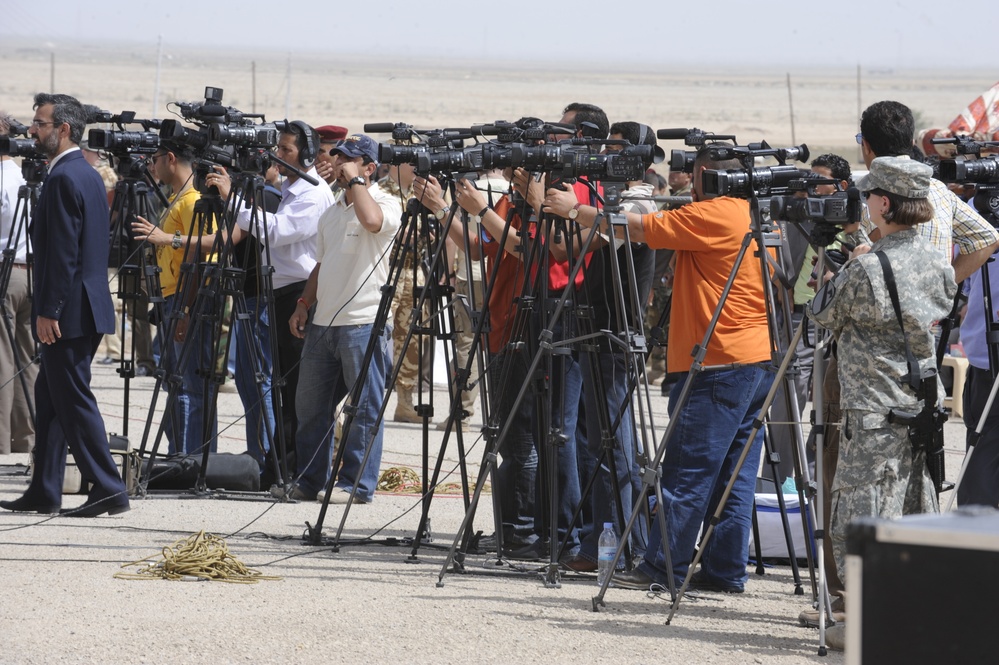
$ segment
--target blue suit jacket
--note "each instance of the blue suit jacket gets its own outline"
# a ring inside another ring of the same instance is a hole
[[[34,262],[33,321],[38,315],[58,320],[62,338],[67,339],[114,332],[115,322],[107,275],[109,248],[109,210],[103,180],[78,151],[61,158],[44,181],[37,205],[34,209],[30,229]]]

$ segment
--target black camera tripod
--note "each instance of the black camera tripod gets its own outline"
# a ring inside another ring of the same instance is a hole
[[[223,201],[215,187],[206,185],[205,178],[212,168],[210,164],[198,163],[194,176],[194,186],[202,195],[195,205],[194,218],[187,239],[187,246],[196,248],[197,259],[182,264],[177,290],[179,304],[166,320],[163,338],[167,339],[144,433],[141,454],[145,452],[152,426],[153,413],[164,379],[169,387],[164,412],[174,413],[186,363],[197,362],[204,404],[200,471],[192,491],[196,496],[207,494],[206,476],[213,442],[219,385],[225,380],[225,374],[216,369],[214,360],[224,351],[227,356],[234,335],[230,334],[223,349],[223,326],[228,323],[231,331],[236,320],[247,322],[260,313],[247,310],[243,287],[245,270],[231,266],[234,253],[232,235],[238,206],[249,203],[251,210],[251,225],[257,233],[266,233],[266,212],[257,206],[263,202],[264,179],[258,173],[267,170],[263,165],[238,171],[228,201]],[[287,473],[279,392],[273,389],[271,394],[275,415],[274,431],[266,417],[262,418],[264,441],[259,443],[267,449],[277,484],[283,487]],[[240,325],[244,338],[240,341],[249,349],[257,390],[257,403],[262,409],[265,402],[262,386],[264,379],[258,342],[248,325]],[[272,274],[268,248],[264,242],[259,273],[262,306],[268,309],[269,320],[274,320]],[[179,321],[189,314],[190,323],[176,360],[174,373],[166,377],[167,355],[173,353],[171,342]],[[150,473],[164,432],[165,421],[161,421],[155,436],[148,467]],[[224,301],[230,297],[233,303],[229,317],[224,316]],[[203,238],[214,235],[209,250],[204,252]],[[271,350],[276,364],[276,337],[271,335]],[[206,366],[202,358],[204,345],[211,349]],[[149,478],[144,478],[139,486],[147,488]],[[280,376],[275,363],[274,376]],[[219,229],[225,229],[226,233],[215,233]]]

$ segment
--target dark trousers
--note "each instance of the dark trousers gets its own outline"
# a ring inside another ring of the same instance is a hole
[[[277,341],[278,354],[274,361],[274,386],[278,386],[278,377],[284,377],[284,384],[280,389],[283,426],[285,438],[285,455],[291,455],[295,449],[295,436],[298,429],[298,421],[296,415],[296,394],[299,376],[299,366],[305,341],[292,335],[288,323],[295,311],[298,299],[302,296],[306,282],[302,281],[274,290],[274,300],[275,320],[271,322],[270,329]]]
[[[72,453],[83,478],[93,484],[89,501],[108,499],[112,506],[128,502],[125,486],[111,456],[104,422],[91,389],[91,362],[103,336],[99,334],[73,339],[60,339],[54,345],[41,345],[41,365],[35,388],[35,399],[37,414],[36,444],[34,451],[35,472],[26,494],[34,504],[60,505],[65,471],[67,448]]]
[[[989,413],[958,490],[957,502],[961,505],[981,504],[996,507],[999,503],[999,410],[994,405]],[[983,412],[993,384],[993,379],[989,370],[970,366],[963,397],[964,417],[969,445]]]

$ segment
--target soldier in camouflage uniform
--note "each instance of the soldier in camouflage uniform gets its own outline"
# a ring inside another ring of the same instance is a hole
[[[894,272],[905,331],[912,351],[923,371],[935,367],[934,339],[930,327],[949,312],[956,290],[953,268],[913,227],[932,218],[933,210],[927,198],[933,169],[914,160],[883,156],[872,161],[869,174],[857,184],[864,193],[871,217],[882,233],[870,252],[855,257],[817,294],[808,312],[817,323],[832,330],[838,341],[838,357],[843,418],[839,461],[832,488],[829,532],[838,571],[843,580],[847,523],[859,517],[897,518],[904,514],[938,511],[934,489],[925,468],[924,453],[914,456],[905,426],[888,422],[890,410],[918,412],[922,406],[903,377],[908,373],[903,335],[891,301],[883,269],[875,252],[884,252]]]
[[[393,300],[393,367],[398,365],[400,355],[410,327],[414,302],[414,265],[418,256],[422,256],[423,242],[418,240],[416,248],[411,248],[407,251],[402,273],[399,278]],[[396,383],[397,404],[393,421],[419,423],[423,421],[415,410],[413,393],[418,378],[421,347],[415,335],[408,345]],[[377,183],[381,188],[399,199],[404,211],[408,201],[412,196],[412,187],[414,172],[412,165],[404,164],[392,167],[388,175]],[[404,235],[400,235],[392,249],[393,259],[402,251]],[[423,285],[422,275],[417,274],[419,285]]]

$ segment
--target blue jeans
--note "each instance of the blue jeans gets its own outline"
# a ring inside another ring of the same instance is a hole
[[[495,472],[495,481],[505,544],[516,547],[535,541],[535,508],[538,459],[534,433],[536,392],[532,383],[515,412],[511,411],[522,386],[529,380],[527,372],[531,358],[527,350],[511,352],[504,350],[497,355],[492,363],[493,369],[489,374],[494,404],[492,418],[498,425],[500,432],[509,422],[509,429],[499,444],[497,451],[502,459]],[[504,378],[504,365],[509,361],[509,370]]]
[[[235,320],[235,332],[233,340],[235,347],[235,384],[245,411],[245,421],[247,452],[264,468],[271,441],[275,433],[275,421],[272,394],[272,355],[267,311],[256,297],[247,297],[245,301],[250,320],[244,321]],[[259,389],[263,396],[262,403],[257,390],[257,368],[252,360],[255,355],[258,360],[260,376]],[[259,303],[261,310],[256,311]]]
[[[697,375],[686,405],[678,415],[674,408],[689,374],[676,383],[670,394],[670,411],[678,420],[664,457],[662,483],[666,525],[674,578],[678,587],[686,575],[695,549],[700,528],[716,510],[725,487],[731,477],[773,380],[773,374],[759,366],[745,366],[739,368],[704,372]],[[702,554],[701,573],[707,580],[728,587],[743,587],[747,578],[746,567],[757,473],[763,437],[762,428],[756,435],[717,525]],[[666,566],[658,520],[654,518],[647,550],[640,569],[661,584],[667,584],[669,571]]]
[[[203,322],[198,324],[198,330],[188,343],[193,345],[184,361],[184,366],[179,368],[183,346],[181,342],[162,340],[169,348],[164,352],[163,365],[168,375],[179,372],[181,376],[181,384],[176,391],[172,409],[165,415],[164,433],[168,440],[169,454],[201,454],[205,436],[204,430],[205,406],[204,376],[199,376],[199,370],[210,371],[214,364],[211,334],[208,326]],[[165,296],[163,310],[165,321],[178,305],[178,296]],[[210,452],[216,452],[218,433],[217,419],[213,418],[210,435]],[[193,318],[189,320],[189,330],[193,331],[197,323]]]
[[[568,530],[565,554],[575,554],[578,549],[580,540],[580,527],[578,523],[569,531],[568,527],[581,496],[580,477],[577,460],[577,433],[579,408],[582,386],[582,377],[578,358],[574,350],[569,356],[557,353],[551,355],[551,375],[548,380],[551,397],[551,427],[559,430],[566,441],[554,451],[548,451],[547,434],[542,450],[550,454],[557,454],[555,465],[557,472],[557,535],[560,542],[565,539]],[[571,337],[563,321],[558,321],[552,328],[553,338],[555,342]],[[548,533],[538,534],[546,538]],[[538,326],[545,324],[539,321]]]
[[[297,387],[296,402],[298,428],[296,445],[298,484],[307,494],[318,493],[324,489],[330,478],[333,456],[332,442],[336,407],[361,376],[363,387],[347,440],[343,444],[342,466],[336,480],[336,487],[348,490],[357,485],[357,499],[368,502],[373,499],[377,483],[383,444],[383,423],[376,422],[383,397],[390,331],[378,339],[368,367],[361,366],[373,329],[372,324],[328,327],[309,323],[307,330]],[[361,469],[361,462],[369,441],[372,449],[366,465]]]
[[[588,560],[596,561],[599,537],[604,523],[613,522],[619,538],[624,526],[619,519],[619,507],[627,521],[642,484],[637,483],[634,469],[636,444],[630,404],[621,417],[617,429],[613,431],[614,438],[613,455],[619,493],[615,495],[609,463],[605,460],[598,470],[590,497],[593,523],[584,535],[579,554]],[[608,427],[612,427],[623,404],[628,400],[628,358],[625,354],[600,351],[593,356],[585,353],[580,355],[589,460],[594,464],[602,452],[601,410],[606,410],[609,416]],[[633,552],[644,552],[647,535],[643,519],[635,522],[630,538]],[[598,403],[599,394],[594,384],[595,379],[601,381],[604,392],[605,404]],[[600,367],[593,366],[593,357]]]

